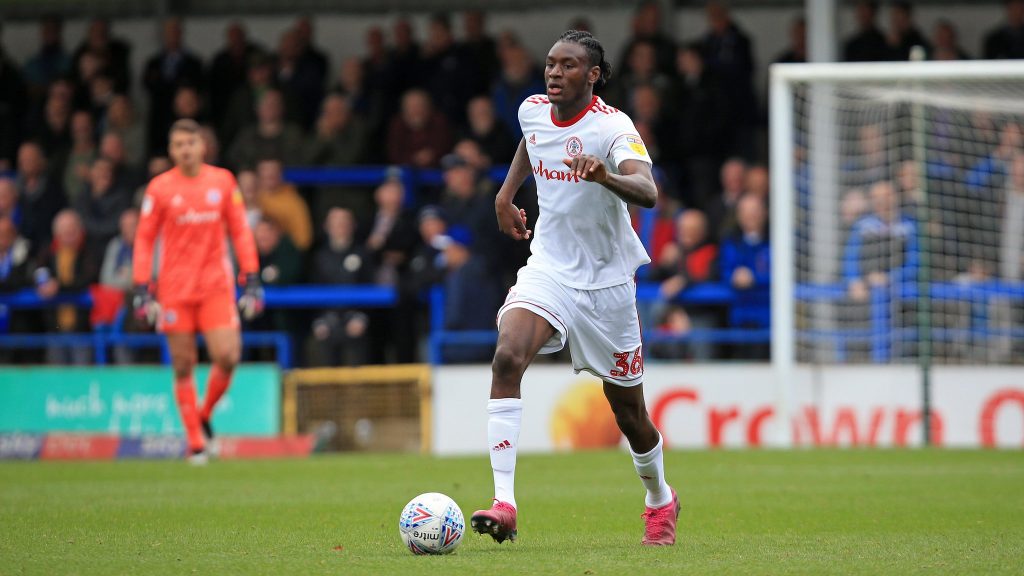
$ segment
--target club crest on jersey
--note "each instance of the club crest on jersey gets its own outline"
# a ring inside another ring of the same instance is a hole
[[[212,205],[216,205],[220,203],[222,198],[221,191],[218,189],[214,188],[207,191],[206,196],[206,200],[208,204]]]
[[[565,146],[566,152],[570,158],[575,158],[582,154],[583,150],[583,143],[578,137],[572,136],[567,141]]]
[[[536,138],[535,134],[531,134],[531,135],[528,141],[530,145],[536,145]]]

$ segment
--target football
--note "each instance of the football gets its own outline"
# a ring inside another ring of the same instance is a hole
[[[456,549],[461,541],[465,530],[465,521],[461,510],[454,500],[444,494],[431,492],[422,494],[412,499],[403,509],[399,521],[399,532],[405,546],[414,554],[420,555],[429,554],[434,555],[450,553]]]

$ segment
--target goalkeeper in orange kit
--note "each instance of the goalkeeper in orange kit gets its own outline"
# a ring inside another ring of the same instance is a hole
[[[214,437],[210,421],[214,407],[229,387],[234,369],[239,362],[241,350],[239,309],[248,320],[263,311],[263,292],[258,277],[259,262],[252,234],[247,222],[244,204],[233,175],[227,170],[203,163],[204,147],[199,125],[191,120],[178,120],[169,132],[169,152],[175,167],[151,180],[145,193],[134,248],[133,279],[135,286],[133,304],[136,316],[166,334],[173,367],[175,395],[187,436],[190,462],[199,464],[207,462],[207,443]],[[197,359],[196,332],[204,334],[212,366],[209,376],[205,400],[200,408],[197,402],[193,371]],[[240,267],[239,279],[244,288],[242,297],[235,303],[235,279],[224,236],[230,235]],[[159,269],[155,283],[152,277],[154,243],[160,237]]]

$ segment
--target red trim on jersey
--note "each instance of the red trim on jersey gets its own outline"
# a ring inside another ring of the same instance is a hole
[[[569,127],[575,124],[581,119],[594,107],[598,100],[598,98],[595,94],[589,104],[574,117],[566,121],[560,121],[555,117],[554,107],[552,107],[550,114],[552,123],[556,126],[562,128]]]

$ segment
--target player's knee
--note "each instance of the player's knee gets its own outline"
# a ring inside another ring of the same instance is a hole
[[[631,404],[621,404],[612,406],[613,413],[620,430],[628,439],[643,431],[648,421],[647,415],[643,407]]]
[[[515,350],[511,347],[506,345],[499,345],[495,352],[492,364],[492,373],[497,377],[503,379],[517,379],[521,377],[526,368],[527,361],[526,354]]]
[[[229,373],[233,371],[240,361],[240,351],[236,350],[231,350],[217,355],[210,360],[222,370]]]
[[[172,368],[175,378],[180,380],[181,379],[187,378],[191,375],[194,368],[194,363],[191,358],[172,358]]]

